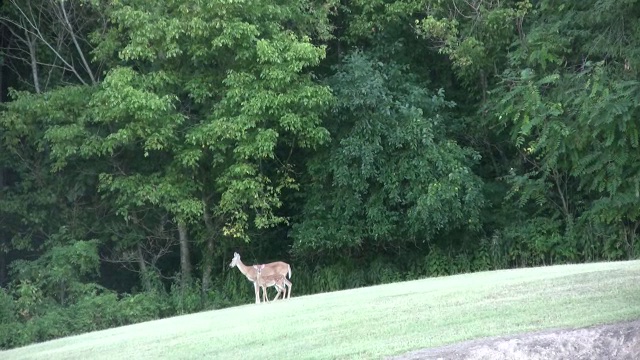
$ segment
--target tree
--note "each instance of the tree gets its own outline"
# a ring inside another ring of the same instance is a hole
[[[445,100],[443,92],[431,93],[416,84],[415,80],[396,64],[386,64],[357,52],[346,57],[329,81],[339,102],[332,115],[332,131],[336,136],[328,150],[318,154],[309,164],[310,181],[301,222],[292,227],[296,250],[301,253],[332,251],[361,247],[403,247],[411,243],[432,240],[440,232],[459,227],[468,229],[478,223],[483,200],[480,190],[480,182],[469,167],[478,159],[472,150],[463,148],[444,136],[442,125],[448,118],[448,109],[454,105]]]
[[[621,3],[608,1],[563,5],[563,12],[554,11],[557,1],[543,1],[532,20],[533,25],[524,35],[521,43],[510,56],[511,68],[502,73],[502,82],[492,93],[491,112],[497,115],[496,122],[503,124],[510,131],[512,140],[518,147],[524,163],[522,174],[512,173],[513,192],[523,204],[532,199],[541,205],[550,205],[563,217],[565,232],[574,232],[574,219],[579,218],[581,238],[589,238],[594,223],[609,223],[620,229],[616,247],[624,246],[629,257],[635,253],[636,231],[640,224],[637,211],[633,205],[637,196],[638,170],[635,154],[638,146],[638,130],[633,120],[638,100],[638,83],[633,80],[637,60],[635,38],[623,35],[638,32],[638,24],[623,19],[636,18],[640,10],[636,3]]]
[[[224,236],[248,239],[248,229],[269,227],[287,220],[273,212],[281,205],[280,195],[283,189],[296,186],[288,160],[280,157],[281,149],[312,148],[327,140],[327,131],[321,126],[321,116],[333,99],[328,87],[316,84],[306,68],[317,65],[324,56],[324,47],[313,45],[307,33],[311,28],[319,37],[323,30],[323,13],[306,11],[312,4],[305,1],[291,1],[277,6],[267,2],[254,3],[249,9],[241,3],[199,1],[186,4],[179,1],[162,1],[152,4],[142,1],[124,4],[116,3],[109,9],[108,17],[116,26],[109,29],[96,49],[97,56],[106,63],[115,63],[91,99],[91,114],[83,122],[58,127],[48,132],[57,164],[61,169],[77,157],[105,162],[110,169],[100,174],[99,190],[116,205],[118,214],[131,221],[133,213],[152,207],[172,218],[179,238],[183,283],[187,281],[192,267],[189,255],[192,245],[189,236],[208,228],[207,236],[215,236],[214,224],[221,224]],[[207,241],[203,258],[211,257],[213,243]]]

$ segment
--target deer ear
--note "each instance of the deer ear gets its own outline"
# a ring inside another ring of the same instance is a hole
[[[234,252],[234,257],[238,257],[240,255],[236,252]]]

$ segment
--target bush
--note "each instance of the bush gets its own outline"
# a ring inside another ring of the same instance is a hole
[[[451,261],[446,254],[443,253],[438,247],[434,246],[429,254],[426,256],[427,270],[429,276],[442,276],[449,275],[452,271]]]
[[[93,331],[123,325],[128,323],[126,319],[122,316],[121,306],[115,293],[100,294],[102,295],[88,296],[82,298],[79,302],[74,305],[69,307],[67,311],[73,314],[71,318],[72,322],[69,327],[73,333],[79,333]]]
[[[156,292],[145,292],[133,295],[125,295],[120,301],[120,307],[119,316],[121,317],[123,324],[128,324],[142,322],[161,318],[172,315],[171,307],[167,298],[163,295]]]
[[[479,247],[475,251],[472,258],[472,264],[471,262],[472,271],[485,271],[491,269],[492,262],[491,257],[489,250],[489,241],[485,238],[480,240]]]
[[[6,349],[20,346],[26,343],[20,340],[20,336],[22,324],[17,322],[12,323],[0,323],[0,349]]]
[[[201,287],[198,282],[193,282],[183,285],[176,283],[172,284],[171,288],[170,297],[171,305],[177,315],[187,314],[199,311],[203,309],[203,297],[201,291]]]
[[[15,308],[15,304],[13,298],[9,295],[5,289],[0,288],[0,325],[12,323],[17,320]]]
[[[10,296],[3,291],[0,291],[0,348],[5,349],[27,345],[31,343],[45,341],[61,337],[162,318],[174,314],[171,308],[169,299],[164,295],[154,292],[149,292],[132,295],[126,295],[120,299],[114,292],[105,292],[101,294],[86,295],[77,302],[67,307],[57,306],[51,306],[37,309],[38,315],[23,318],[21,322],[14,313],[15,304]]]

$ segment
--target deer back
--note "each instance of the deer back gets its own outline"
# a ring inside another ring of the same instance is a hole
[[[266,276],[272,276],[276,275],[285,276],[290,275],[290,265],[282,261],[272,262],[273,263],[264,264],[264,268],[262,268],[261,272],[261,276],[265,277]]]

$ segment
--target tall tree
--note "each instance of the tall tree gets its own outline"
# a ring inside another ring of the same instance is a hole
[[[439,231],[471,227],[477,224],[483,200],[480,190],[480,182],[470,169],[477,156],[472,150],[463,148],[444,136],[442,123],[447,121],[452,103],[445,100],[443,92],[431,93],[418,85],[415,78],[405,73],[402,67],[392,63],[386,64],[357,51],[346,58],[329,81],[339,101],[332,116],[332,129],[336,136],[329,150],[321,153],[310,162],[309,171],[311,178],[301,223],[294,226],[295,247],[300,252],[329,251],[363,246],[402,248],[408,244],[433,240]]]
[[[634,2],[592,1],[573,4],[561,4],[555,1],[541,1],[530,25],[510,57],[511,65],[502,76],[502,82],[494,92],[493,113],[499,116],[497,121],[506,125],[525,162],[522,174],[513,173],[514,190],[522,202],[532,198],[556,208],[563,218],[565,227],[572,231],[576,217],[580,219],[582,238],[589,238],[594,223],[610,224],[619,229],[615,242],[617,248],[627,248],[623,252],[633,257],[636,252],[636,234],[640,224],[637,210],[632,204],[636,202],[639,174],[637,167],[638,128],[634,121],[640,88],[634,78],[638,61],[637,37],[625,34],[637,34],[640,30],[635,20],[640,14],[640,7]],[[561,12],[552,11],[559,6],[563,7]]]
[[[247,229],[269,227],[286,220],[273,211],[281,206],[280,195],[283,189],[295,186],[292,170],[279,149],[312,148],[328,140],[327,131],[321,126],[321,116],[333,99],[328,87],[316,84],[307,68],[318,64],[324,56],[324,48],[313,44],[307,33],[322,37],[325,31],[326,14],[310,2],[296,0],[276,5],[266,2],[254,2],[250,8],[243,3],[199,1],[187,3],[172,1],[113,3],[107,15],[115,25],[105,34],[94,53],[106,63],[116,64],[107,74],[91,101],[92,112],[80,126],[73,124],[57,128],[49,135],[59,166],[64,167],[75,156],[90,159],[102,159],[112,169],[100,175],[100,190],[117,204],[118,213],[130,220],[133,213],[152,207],[171,216],[178,235],[181,252],[181,273],[186,276],[192,267],[188,253],[193,245],[189,241],[189,234],[202,233],[209,225],[208,237],[216,234],[209,226],[220,223],[223,235],[248,239]],[[205,258],[211,255],[213,243],[207,242]]]

